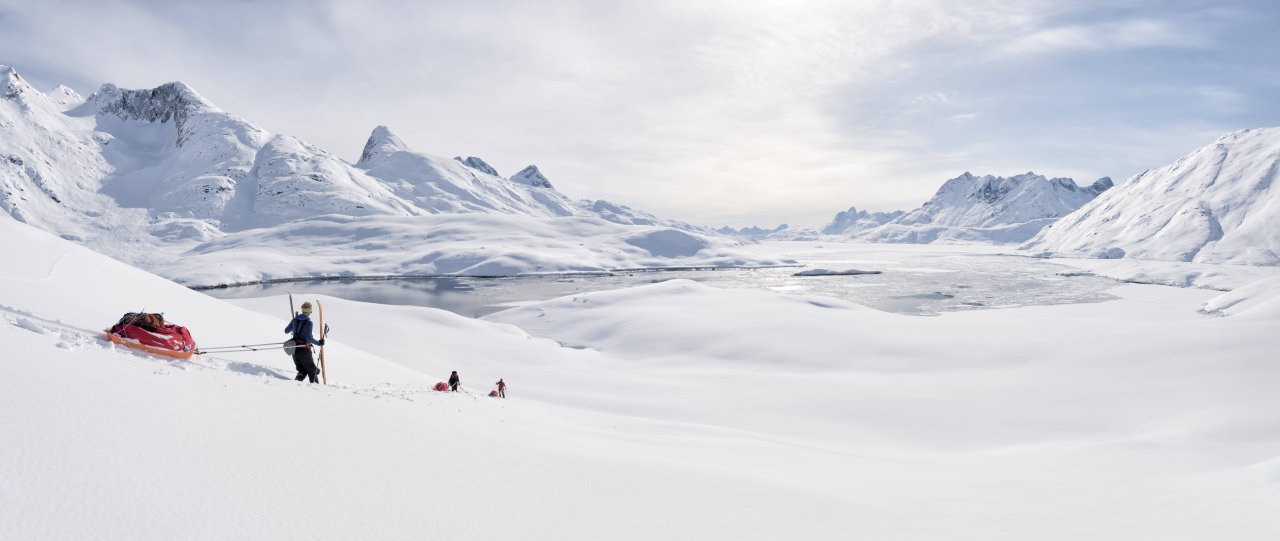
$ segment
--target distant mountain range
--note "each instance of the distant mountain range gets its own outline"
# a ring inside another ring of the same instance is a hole
[[[0,65],[0,207],[12,217],[143,268],[159,269],[186,253],[216,262],[220,251],[280,237],[262,228],[279,228],[280,235],[304,230],[317,240],[332,227],[357,240],[360,223],[345,218],[380,217],[379,227],[406,238],[447,230],[439,221],[417,223],[405,230],[396,218],[491,215],[521,218],[477,221],[492,227],[524,227],[528,236],[541,227],[523,220],[581,219],[601,222],[589,226],[557,225],[556,234],[592,236],[579,242],[559,239],[563,251],[582,245],[592,260],[622,266],[699,253],[703,248],[716,247],[717,261],[747,260],[727,249],[735,243],[706,228],[676,222],[608,201],[576,200],[563,195],[538,167],[531,165],[506,178],[479,156],[444,158],[417,151],[384,125],[374,128],[354,165],[297,137],[271,133],[218,107],[179,81],[133,91],[106,84],[86,99],[64,85],[41,93],[10,67]],[[1280,128],[1265,128],[1234,132],[1170,165],[1139,174],[1114,188],[1108,177],[1084,187],[1067,178],[1048,178],[1031,172],[1008,177],[966,173],[945,182],[930,200],[912,211],[877,212],[848,208],[819,230],[786,226],[721,228],[718,234],[743,239],[800,240],[840,237],[869,242],[922,243],[1010,243],[1047,254],[1280,265]],[[430,254],[421,265],[397,259],[393,268],[435,273],[444,268],[509,272],[595,269],[540,254],[493,253],[464,266],[440,263],[452,254]],[[643,239],[613,225],[647,227]],[[377,244],[351,241],[350,251],[373,250]],[[324,263],[339,269],[344,256],[337,251]],[[307,228],[296,223],[328,215],[345,217],[318,221]],[[254,269],[237,270],[236,279],[252,280]],[[452,239],[471,250],[466,234]],[[511,238],[511,246],[528,246],[529,241]]]
[[[952,242],[1019,243],[1029,239],[1045,226],[1075,210],[1112,186],[1110,178],[1103,178],[1084,188],[1067,178],[1048,178],[1031,172],[1010,177],[976,176],[967,172],[945,182],[931,199],[915,210],[872,213],[854,208],[839,213],[821,230],[823,234],[838,235],[869,242],[915,243]]]

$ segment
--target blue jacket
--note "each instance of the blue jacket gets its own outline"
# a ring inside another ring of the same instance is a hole
[[[283,332],[302,337],[308,344],[318,345],[318,341],[312,336],[313,324],[306,313],[300,313],[289,323]]]

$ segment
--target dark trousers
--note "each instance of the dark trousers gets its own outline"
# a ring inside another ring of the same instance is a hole
[[[501,388],[499,388],[499,395],[501,398],[505,398],[505,387]]]
[[[299,346],[294,349],[293,359],[298,373],[294,380],[299,381],[309,378],[310,383],[318,383],[318,370],[313,359],[312,351],[310,347]]]
[[[460,383],[461,382],[450,382],[450,386],[451,390],[456,392]]]

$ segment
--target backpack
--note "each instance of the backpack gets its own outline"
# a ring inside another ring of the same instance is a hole
[[[155,313],[125,313],[118,322],[116,326],[131,325],[139,327],[151,332],[155,332],[164,327],[165,325],[163,314]]]

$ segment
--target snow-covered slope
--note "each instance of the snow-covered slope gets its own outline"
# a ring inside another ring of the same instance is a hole
[[[379,179],[400,197],[429,213],[495,212],[548,217],[590,214],[572,200],[550,187],[550,183],[532,184],[514,179],[509,181],[485,172],[484,168],[493,169],[477,158],[470,163],[455,159],[447,159],[413,151],[397,136],[384,126],[379,126],[372,133],[357,165],[369,175]]]
[[[177,362],[113,347],[98,332],[126,311],[148,308],[190,328],[201,346],[278,342],[288,312],[285,298],[246,302],[258,312],[208,297],[0,215],[0,249],[13,256],[0,263],[0,431],[0,539],[490,539],[509,536],[552,539],[650,539],[670,536],[670,522],[679,520],[688,536],[774,537],[799,531],[809,538],[823,537],[842,502],[817,484],[798,485],[786,478],[789,448],[815,457],[823,454],[757,435],[648,416],[666,411],[665,399],[644,405],[653,378],[623,369],[619,361],[532,337],[512,327],[473,320],[436,309],[368,305],[323,297],[330,334],[327,387],[294,383],[291,362],[279,350],[215,354]],[[454,394],[427,390],[452,370],[460,370],[464,391]],[[512,384],[507,402],[482,397],[500,376]]]
[[[875,242],[931,243],[936,242],[977,242],[1010,243],[1023,242],[1047,225],[1087,203],[1112,186],[1110,178],[1102,178],[1085,188],[1066,178],[1049,179],[1031,172],[1010,177],[976,176],[966,172],[960,176],[946,181],[933,197],[919,208],[896,217],[879,226],[873,225],[876,221],[888,217],[845,212],[838,214],[828,229],[853,229],[853,238]]]
[[[1024,248],[1064,255],[1266,265],[1280,265],[1280,184],[1280,128],[1261,128],[1233,132],[1167,166],[1143,172],[1052,225],[1026,244]]]
[[[68,113],[73,116],[91,117],[95,121],[93,136],[110,168],[103,177],[101,192],[110,196],[122,207],[148,209],[158,214],[171,213],[185,217],[210,220],[215,224],[223,218],[229,204],[250,175],[255,163],[255,155],[271,136],[266,131],[242,119],[222,111],[186,85],[174,81],[149,90],[127,90],[108,84],[89,97],[84,104]]]
[[[327,344],[329,387],[295,383],[288,359],[277,350],[213,355],[178,363],[110,347],[96,332],[127,310],[152,309],[190,327],[202,346],[279,341],[288,308],[284,298],[221,302],[0,216],[0,250],[25,256],[0,261],[0,480],[0,539],[699,539],[843,539],[852,531],[871,539],[1046,539],[1271,540],[1280,534],[1274,511],[1280,500],[1280,399],[1274,391],[1277,314],[1272,297],[1226,317],[1207,317],[1195,311],[1213,292],[1129,284],[1109,303],[978,311],[932,318],[893,315],[831,299],[713,288],[682,280],[565,297],[473,320],[438,310],[321,299],[333,330]],[[464,392],[435,394],[426,388],[458,369]],[[500,376],[510,385],[508,401],[482,397]]]

